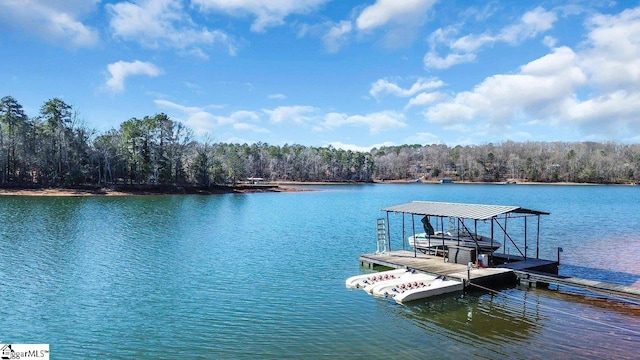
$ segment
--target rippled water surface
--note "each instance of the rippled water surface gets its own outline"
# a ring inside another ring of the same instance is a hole
[[[344,279],[361,272],[357,256],[375,250],[375,219],[384,215],[379,208],[413,200],[425,200],[516,205],[552,213],[542,219],[541,257],[555,259],[558,245],[563,247],[561,273],[640,287],[640,218],[637,214],[640,187],[560,186],[434,185],[325,186],[311,192],[207,196],[173,196],[69,198],[0,197],[0,290],[0,343],[49,343],[53,358],[253,358],[460,358],[461,354],[468,358],[635,358],[640,350],[640,306],[572,291],[511,288],[497,294],[477,293],[448,296],[401,305],[344,288]],[[401,247],[401,239],[395,239],[392,247]]]

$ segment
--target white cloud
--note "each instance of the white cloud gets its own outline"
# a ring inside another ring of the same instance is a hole
[[[555,48],[558,41],[557,39],[551,36],[545,36],[543,40],[543,44],[548,47],[551,48]]]
[[[119,92],[124,90],[124,83],[127,77],[134,75],[146,75],[151,77],[155,77],[162,74],[162,70],[152,63],[148,62],[142,62],[137,60],[133,62],[119,61],[108,65],[107,68],[110,76],[106,82],[106,87],[113,91]]]
[[[290,122],[297,123],[303,123],[311,121],[315,118],[317,118],[318,109],[314,107],[310,106],[281,106],[275,108],[271,110],[267,109],[263,109],[262,111],[269,116],[270,121],[273,123],[286,123]]]
[[[455,40],[451,45],[451,49],[462,52],[473,52],[486,45],[498,42],[504,42],[512,45],[516,45],[528,39],[536,37],[540,33],[544,32],[552,28],[557,19],[557,15],[553,12],[547,11],[540,7],[528,12],[521,17],[519,22],[506,27],[500,30],[498,34],[494,35],[487,33],[476,35],[468,35]]]
[[[384,111],[365,115],[349,115],[342,113],[329,113],[325,115],[323,127],[328,129],[337,128],[349,125],[356,126],[364,126],[369,127],[371,133],[378,133],[385,130],[406,127],[405,118],[404,114],[392,111]]]
[[[268,1],[254,0],[191,0],[192,4],[197,5],[204,10],[222,12],[232,15],[242,15],[249,14],[255,17],[255,21],[251,24],[251,30],[255,32],[264,32],[266,28],[284,24],[285,18],[292,14],[306,14],[315,10],[330,0],[272,0]]]
[[[439,28],[433,31],[427,38],[429,46],[433,49],[442,44],[446,44],[448,47],[454,40],[455,36],[457,36],[460,31],[460,25],[451,25],[443,28]]]
[[[444,57],[440,57],[434,52],[429,52],[425,55],[424,60],[425,68],[430,69],[447,69],[455,65],[459,64],[472,62],[476,59],[476,55],[471,53],[467,54],[457,54],[451,53]]]
[[[640,133],[640,73],[640,6],[614,15],[595,15],[586,22],[589,30],[586,42],[582,44],[583,51],[578,54],[578,64],[588,74],[590,81],[588,89],[592,92],[584,99],[578,99],[578,95],[569,105],[564,116],[566,124],[578,126],[587,137],[597,140],[605,140],[614,136],[621,136]]]
[[[356,27],[360,33],[369,33],[380,28],[384,27],[383,39],[384,45],[390,48],[395,48],[403,46],[411,42],[415,38],[418,29],[428,18],[427,13],[438,0],[376,0],[375,4],[365,7],[355,21]]]
[[[614,91],[620,88],[637,91],[640,83],[640,7],[626,10],[616,16],[600,15],[595,16],[588,22],[591,30],[588,36],[589,49],[584,52],[581,63],[589,72],[593,80],[606,91]]]
[[[187,13],[183,10],[181,1],[165,0],[142,0],[136,3],[128,2],[122,2],[115,4],[107,4],[106,7],[110,14],[110,25],[114,36],[125,40],[138,42],[144,46],[154,48],[165,46],[182,50],[199,57],[207,58],[205,52],[197,46],[219,44],[224,46],[230,55],[235,55],[237,51],[237,46],[230,36],[223,31],[197,27]]]
[[[512,45],[518,44],[527,39],[533,38],[542,33],[552,28],[557,19],[557,15],[553,12],[548,11],[538,6],[537,8],[524,14],[521,19],[521,21],[511,26],[505,28],[501,30],[497,37],[497,41],[503,41]]]
[[[637,134],[640,130],[640,47],[640,8],[633,8],[614,15],[594,15],[587,21],[588,33],[585,41],[580,44],[579,53],[566,46],[551,49],[550,53],[521,66],[518,72],[513,74],[498,74],[488,77],[469,91],[461,92],[448,100],[429,107],[424,114],[428,121],[439,124],[448,129],[458,128],[462,132],[486,133],[500,131],[521,138],[530,138],[531,133],[526,130],[547,126],[557,129],[578,128],[583,139],[604,140],[629,134]],[[531,14],[528,29],[517,32],[521,35],[504,38],[519,39],[543,31],[551,26],[555,18],[539,11]],[[556,40],[548,37],[544,43],[552,47]]]
[[[235,130],[242,131],[249,131],[257,133],[269,133],[271,132],[267,129],[263,128],[256,125],[245,123],[237,123],[233,125],[233,129]]]
[[[369,92],[371,96],[377,99],[384,94],[388,94],[400,97],[409,97],[423,91],[441,87],[445,84],[441,80],[422,78],[418,78],[416,82],[408,89],[404,89],[392,82],[386,79],[380,79],[373,83]]]
[[[234,124],[238,123],[242,121],[260,121],[260,116],[256,113],[252,111],[240,110],[241,111],[236,111],[232,113],[229,117],[224,117],[218,116],[217,118],[219,124]]]
[[[424,106],[430,104],[435,103],[445,98],[444,94],[440,92],[425,92],[420,94],[410,99],[405,109],[415,106]]]
[[[575,68],[577,59],[577,56],[572,49],[565,47],[561,47],[553,49],[552,53],[548,54],[521,66],[520,70],[522,74],[541,76],[556,76],[568,68]]]
[[[487,44],[490,44],[496,42],[497,38],[491,35],[487,34],[470,34],[462,37],[454,41],[450,44],[450,48],[455,51],[460,52],[463,54],[467,53],[471,53],[476,51],[480,48]]]
[[[337,149],[341,149],[346,151],[350,150],[354,152],[368,152],[375,148],[385,147],[397,145],[391,142],[386,142],[378,144],[375,144],[367,146],[361,146],[352,144],[348,144],[338,141],[333,142],[329,142],[323,146],[331,146]]]
[[[519,73],[506,75],[502,74],[491,76],[475,87],[473,91],[462,92],[456,95],[452,100],[435,105],[426,110],[425,115],[429,121],[450,126],[460,125],[471,122],[481,122],[486,126],[495,126],[502,127],[506,124],[524,115],[534,117],[555,117],[574,101],[574,93],[576,89],[586,84],[587,78],[583,71],[578,67],[576,54],[570,48],[562,47],[543,57],[522,66]]]
[[[592,135],[595,140],[608,136],[615,136],[638,133],[640,129],[640,65],[640,7],[632,9],[628,9],[616,15],[594,15],[587,23],[590,31],[583,46],[584,50],[579,55],[579,64],[589,76],[592,95],[581,101],[576,99],[567,110],[566,121],[580,126],[583,131]]]
[[[277,100],[285,100],[287,98],[286,95],[279,93],[275,93],[277,94],[271,94],[267,97],[270,99]]]
[[[97,30],[82,23],[81,19],[96,10],[99,0],[71,0],[67,1],[37,0],[24,1],[14,0],[0,1],[0,20],[11,27],[35,34],[40,37],[59,44],[76,48],[81,47],[92,47],[98,43],[99,39]]]
[[[367,7],[361,12],[356,21],[357,28],[364,31],[371,30],[391,23],[404,24],[424,18],[424,14],[431,8],[436,1],[434,0],[406,0],[402,1],[392,0],[377,0],[374,4]]]
[[[234,112],[227,116],[215,115],[201,107],[191,107],[178,104],[165,100],[155,100],[156,105],[162,108],[176,110],[178,120],[191,128],[198,134],[210,132],[221,126],[228,126],[237,131],[247,131],[266,134],[273,131],[258,124],[265,113],[272,124],[290,126],[290,124],[306,125],[315,131],[332,130],[346,126],[367,127],[371,133],[377,133],[386,130],[407,127],[404,114],[391,111],[386,111],[364,115],[349,115],[338,113],[332,113],[322,114],[319,108],[308,106],[283,106],[272,109],[264,109],[258,112],[243,110]]]
[[[181,121],[185,125],[192,129],[196,134],[200,135],[205,134],[214,130],[217,124],[217,120],[215,116],[201,107],[190,107],[159,99],[160,100],[154,100],[155,104],[162,108],[176,110],[180,113],[177,117],[177,120]]]
[[[426,68],[441,69],[446,69],[458,64],[471,62],[476,59],[476,53],[486,46],[499,42],[503,42],[512,45],[517,45],[528,39],[534,38],[540,34],[552,28],[557,19],[556,12],[548,11],[541,7],[537,8],[524,14],[519,21],[500,30],[497,34],[493,34],[489,31],[479,34],[470,34],[457,38],[453,38],[460,30],[453,26],[438,29],[430,35],[429,40],[432,49],[426,54],[423,60]],[[444,56],[440,56],[435,49],[441,44],[445,45],[452,52]],[[549,43],[550,39],[545,39],[545,43]]]
[[[321,24],[310,25],[306,24],[299,25],[297,32],[298,37],[313,36],[319,36],[326,51],[330,53],[336,53],[351,40],[352,35],[356,30],[362,35],[384,27],[382,40],[387,47],[393,48],[402,46],[412,41],[415,36],[418,27],[424,23],[427,18],[426,13],[437,0],[405,0],[401,1],[389,0],[378,0],[373,4],[364,8],[354,20],[343,20],[338,22],[328,21]],[[355,7],[356,12],[360,7]]]
[[[347,35],[352,31],[352,26],[350,21],[341,21],[341,22],[330,27],[329,31],[323,36],[322,41],[326,50],[330,53],[335,53],[345,44],[347,40]]]
[[[405,139],[404,144],[423,144],[421,145],[430,144],[428,145],[435,144],[441,144],[442,142],[438,136],[428,132],[419,132]]]
[[[616,128],[622,133],[626,132],[627,125],[634,124],[635,129],[640,128],[640,119],[637,118],[640,113],[640,92],[636,92],[630,93],[624,90],[620,90],[609,94],[596,97],[577,104],[569,109],[568,113],[573,120],[581,124],[600,124],[604,122],[614,128]]]
[[[270,133],[268,130],[250,122],[260,122],[260,116],[257,112],[242,110],[236,111],[227,116],[222,116],[213,114],[204,107],[193,107],[181,105],[165,100],[160,99],[153,101],[161,108],[174,110],[178,112],[177,119],[184,124],[193,129],[196,134],[200,135],[212,132],[217,129],[224,126],[229,126],[235,130],[240,131],[249,131],[257,133]],[[220,109],[220,106],[209,106],[208,108]]]
[[[466,98],[470,97],[471,93],[463,93],[458,95],[454,101],[441,103],[434,106],[425,111],[425,116],[430,122],[447,125],[456,124],[462,122],[468,122],[473,120],[478,112],[474,107],[464,104],[462,100]]]

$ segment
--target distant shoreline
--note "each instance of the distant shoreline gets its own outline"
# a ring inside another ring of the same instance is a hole
[[[416,183],[431,184],[439,184],[439,181],[395,180],[378,181],[371,182],[307,182],[283,181],[267,182],[260,184],[218,185],[209,187],[136,185],[121,185],[109,187],[93,187],[89,186],[52,188],[44,187],[14,187],[0,188],[0,196],[40,196],[45,197],[50,196],[69,197],[104,196],[137,196],[160,195],[207,195],[282,192],[298,192],[311,191],[307,186],[337,185],[392,184],[412,184]],[[457,181],[450,184],[469,185],[544,185],[567,186],[590,186],[609,185],[632,186],[637,184],[604,184],[561,182],[550,183],[536,182],[479,182]]]
[[[639,184],[633,183],[610,183],[606,184],[594,183],[566,182],[531,182],[529,181],[497,182],[467,181],[454,181],[446,184],[479,185],[547,185],[570,186],[636,186]],[[382,184],[402,184],[407,183],[440,184],[440,180],[431,180],[427,181],[423,180],[419,181],[415,180],[387,180],[385,181],[376,181],[373,183]]]
[[[110,187],[64,187],[58,188],[36,187],[20,187],[0,188],[0,196],[30,196],[53,197],[79,197],[102,196],[138,196],[161,195],[210,195],[233,194],[255,193],[278,192],[288,192],[309,191],[290,186],[282,186],[269,184],[261,185],[244,184],[232,186],[219,185],[208,187],[155,186],[150,186],[122,185]]]

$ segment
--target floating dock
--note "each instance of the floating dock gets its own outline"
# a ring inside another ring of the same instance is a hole
[[[466,286],[471,285],[498,287],[510,286],[519,284],[532,287],[547,287],[552,284],[580,289],[596,294],[625,299],[640,300],[640,288],[619,285],[558,275],[559,261],[539,259],[540,245],[540,217],[550,213],[514,206],[413,201],[408,203],[382,208],[386,213],[386,219],[381,218],[377,220],[377,232],[376,253],[362,254],[359,259],[361,266],[372,269],[379,266],[391,268],[407,268],[452,279],[462,280]],[[404,249],[407,233],[413,234],[409,239],[417,239],[419,235],[430,240],[425,246],[414,240],[415,250],[391,250],[390,214],[401,214],[402,243]],[[507,225],[513,226],[513,221],[520,221],[519,229],[524,231],[519,240],[507,231]],[[511,254],[502,254],[495,252],[500,246],[492,247],[499,237],[504,243],[501,249],[515,249]],[[416,216],[420,218],[425,232],[418,234],[416,230]],[[479,236],[478,227],[485,224],[490,236]],[[529,229],[532,217],[534,221],[535,236],[531,237]],[[485,239],[490,239],[490,249],[480,246]],[[530,256],[527,251],[535,243],[535,256]],[[457,244],[451,244],[452,234],[457,234]],[[445,219],[449,225],[449,229],[444,229]],[[430,219],[435,221],[436,229],[432,227]],[[462,242],[473,246],[462,246]],[[450,242],[445,247],[445,240]]]
[[[373,269],[381,266],[391,268],[400,268],[415,269],[422,272],[437,275],[442,275],[451,279],[457,279],[463,281],[469,280],[475,284],[484,285],[503,284],[501,285],[517,284],[517,278],[512,269],[493,267],[483,268],[475,267],[469,270],[468,265],[449,262],[445,262],[442,256],[437,256],[420,253],[415,254],[413,251],[400,250],[379,254],[373,253],[361,255],[359,259],[361,266],[366,268]]]
[[[415,269],[422,272],[437,275],[442,275],[448,278],[462,280],[466,286],[470,284],[483,286],[502,287],[520,285],[532,287],[547,287],[552,284],[558,286],[565,286],[584,290],[596,294],[623,299],[640,300],[640,288],[607,283],[585,279],[564,276],[553,273],[536,270],[541,269],[557,268],[558,263],[554,261],[538,259],[521,259],[491,267],[484,268],[475,266],[470,269],[465,265],[445,261],[442,256],[436,256],[404,250],[399,250],[380,254],[372,253],[359,256],[360,265],[365,268],[372,269],[379,267]],[[500,254],[496,254],[496,259],[500,260]]]

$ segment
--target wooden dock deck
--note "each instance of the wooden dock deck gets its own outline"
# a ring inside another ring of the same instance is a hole
[[[373,253],[361,255],[359,259],[361,266],[373,269],[379,266],[383,266],[391,268],[410,268],[423,272],[438,275],[443,275],[450,278],[485,286],[504,286],[515,285],[519,283],[528,286],[541,286],[545,287],[550,284],[573,287],[594,293],[623,299],[640,300],[640,288],[619,285],[571,277],[557,275],[558,262],[540,259],[522,259],[487,268],[473,268],[469,271],[467,265],[448,262],[444,260],[442,256],[436,256],[404,250],[400,250],[377,254]],[[540,269],[555,269],[555,273],[538,271]]]
[[[556,261],[532,258],[523,258],[525,257],[509,255],[499,253],[495,253],[492,255],[495,266],[515,270],[529,271],[529,270],[552,274],[557,274],[559,263]]]
[[[445,262],[443,257],[419,253],[415,254],[411,251],[402,250],[398,251],[393,251],[382,254],[364,254],[360,256],[360,262],[361,266],[371,268],[378,266],[383,266],[391,268],[409,268],[428,273],[438,275],[443,275],[449,278],[467,280],[468,274],[472,282],[479,284],[504,283],[516,283],[517,279],[514,273],[511,269],[501,268],[474,268],[469,271],[467,265]]]

